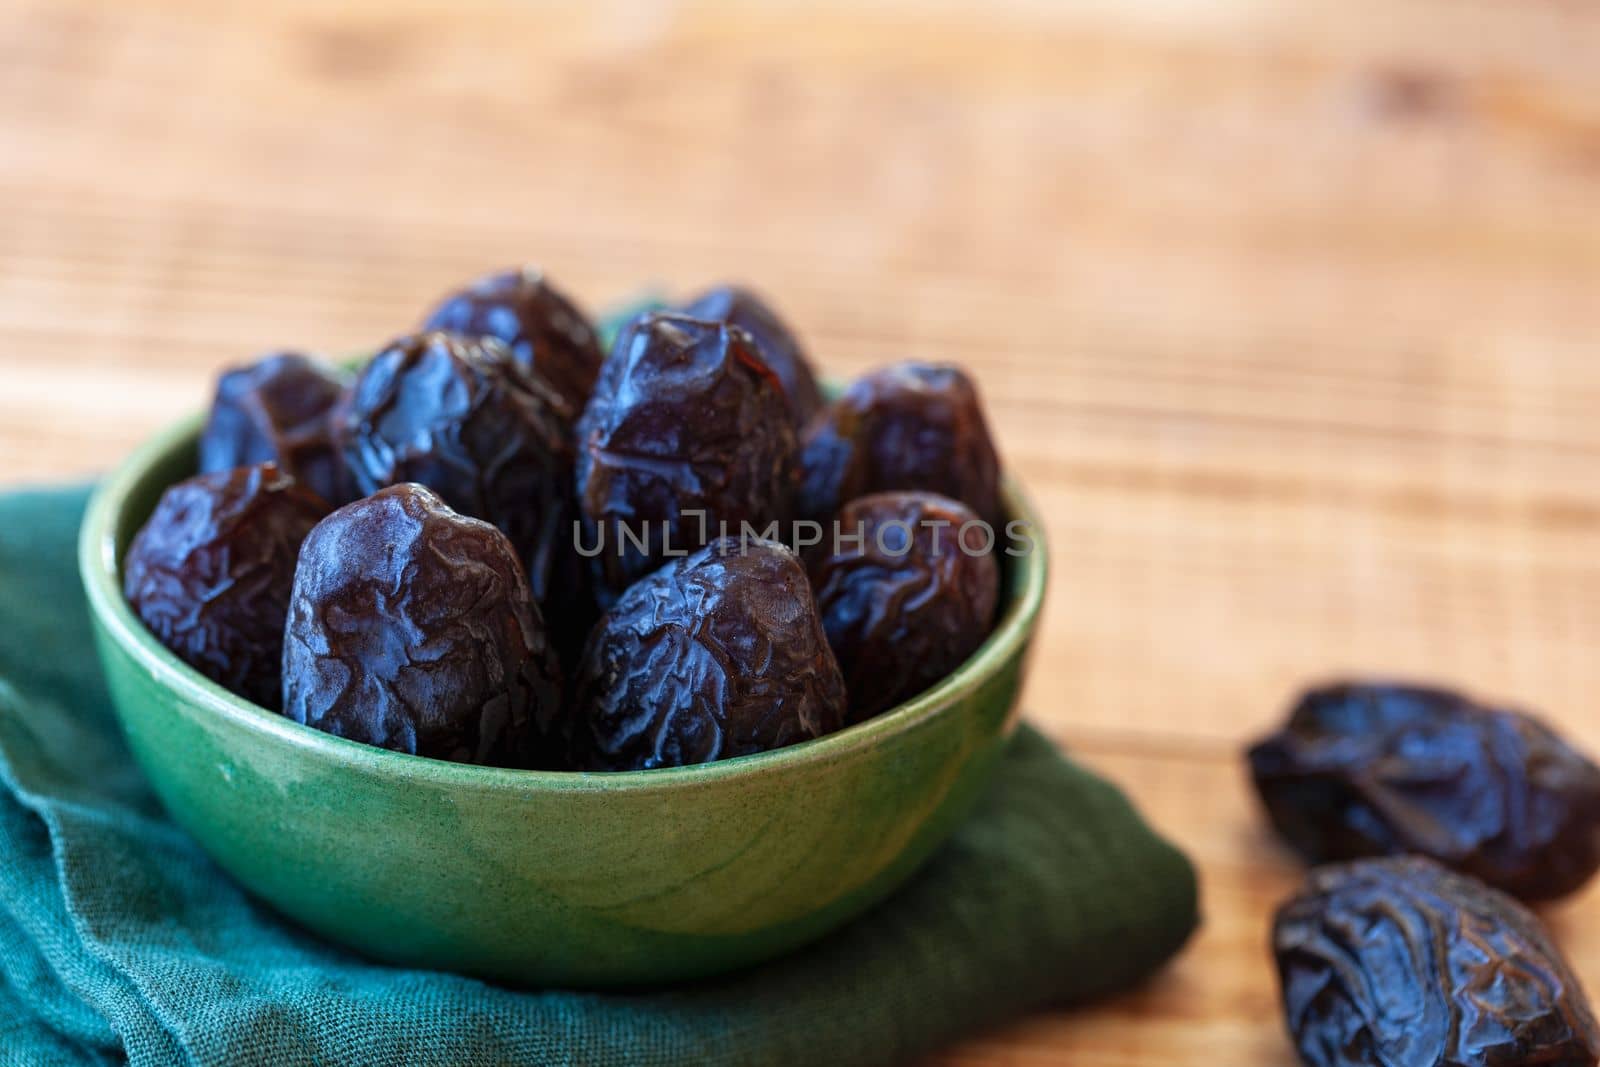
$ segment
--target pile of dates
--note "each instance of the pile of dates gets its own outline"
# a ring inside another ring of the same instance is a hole
[[[999,463],[974,383],[957,367],[908,362],[866,374],[829,403],[798,340],[760,296],[731,285],[631,319],[606,352],[594,324],[537,270],[492,274],[454,293],[355,371],[292,351],[223,374],[198,444],[199,474],[168,489],[124,558],[125,596],[162,644],[220,685],[306,725],[364,743],[431,758],[516,768],[637,771],[759,753],[821,736],[892,708],[934,685],[974,653],[995,625],[1003,555],[1029,534],[1002,514]]]
[[[1248,764],[1264,807],[1281,836],[1314,867],[1303,890],[1279,909],[1272,935],[1288,1028],[1304,1062],[1319,1067],[1508,1067],[1530,1064],[1594,1067],[1600,1060],[1600,1031],[1577,979],[1525,902],[1547,901],[1574,892],[1600,869],[1600,769],[1531,714],[1481,704],[1450,690],[1410,685],[1342,683],[1309,690],[1297,702],[1284,726],[1249,749]]]

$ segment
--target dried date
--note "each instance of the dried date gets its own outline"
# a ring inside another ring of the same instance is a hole
[[[332,418],[347,388],[346,377],[330,365],[298,353],[278,353],[224,372],[219,379],[210,413],[199,439],[199,465],[202,472],[222,471],[269,461],[335,506],[352,497],[341,457],[332,437]]]
[[[1312,1067],[1523,1067],[1594,1067],[1600,1050],[1600,1033],[1577,979],[1532,914],[1510,897],[1418,856],[1357,861],[1312,870],[1306,888],[1278,911],[1272,935],[1287,1025],[1303,1061]]]
[[[297,556],[303,540],[330,509],[325,501],[269,462],[195,476],[168,488],[126,552],[123,567],[125,597],[147,628],[179,658],[238,695],[270,709],[279,707],[283,632]]]
[[[847,705],[844,684],[821,627],[803,568],[792,550],[775,542],[721,538],[693,555],[675,560],[630,586],[592,632],[574,686],[570,749],[577,767],[592,770],[634,770],[694,764],[770,750],[826,734],[842,726]]]
[[[559,757],[552,745],[561,699],[559,670],[519,560],[506,536],[493,525],[452,512],[436,494],[418,485],[402,483],[344,507],[316,526],[303,545],[290,603],[283,653],[284,714],[293,720],[342,737],[401,752],[459,762],[514,767],[552,766]]]
[[[947,676],[980,646],[992,627],[999,593],[999,568],[986,535],[973,535],[980,521],[973,511],[952,499],[928,493],[879,493],[851,501],[838,513],[837,526],[808,558],[808,569],[828,641],[839,662],[850,698],[850,722],[860,721],[915,696]]]
[[[690,317],[738,326],[750,334],[762,356],[783,384],[791,417],[798,434],[822,405],[822,395],[813,369],[798,340],[783,321],[767,303],[749,289],[725,285],[708,290],[683,306],[682,313]]]
[[[411,482],[429,487],[457,512],[493,523],[509,537],[528,573],[534,592],[554,626],[578,632],[573,644],[579,645],[591,619],[584,563],[577,555],[571,532],[576,513],[571,439],[550,390],[513,361],[501,342],[432,331],[399,339],[375,356],[356,381],[336,429],[350,470],[360,492],[367,495],[387,486]]]
[[[1416,686],[1340,684],[1311,690],[1300,698],[1285,727],[1254,745],[1248,754],[1252,775],[1266,809],[1282,836],[1312,862],[1401,853],[1421,853],[1524,899],[1547,899],[1571,893],[1600,868],[1600,770],[1541,722],[1520,712],[1480,706],[1455,692]]]
[[[815,418],[805,432],[801,447],[802,484],[798,502],[801,517],[825,523],[849,500],[875,492],[917,490],[939,493],[964,503],[998,531],[1003,523],[999,494],[999,462],[975,386],[962,370],[952,366],[909,362],[880,369],[857,380]]]
[[[790,511],[796,445],[780,382],[742,329],[667,313],[652,313],[635,320],[621,333],[578,426],[578,498],[583,517],[585,553],[591,554],[603,603],[609,603],[633,581],[660,565],[672,550],[694,550],[723,531],[738,533],[745,522],[765,531],[767,522],[786,522]]]
[[[498,338],[511,350],[514,360],[546,381],[563,400],[562,411],[570,422],[583,410],[604,358],[594,326],[571,299],[551,285],[541,270],[530,266],[487,275],[444,299],[425,319],[424,329]]]

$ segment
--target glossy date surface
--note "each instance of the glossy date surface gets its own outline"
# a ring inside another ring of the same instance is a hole
[[[1365,860],[1313,869],[1305,889],[1278,910],[1272,936],[1287,1026],[1304,1062],[1312,1067],[1593,1067],[1600,1051],[1600,1033],[1578,981],[1535,917],[1514,899],[1419,856]]]
[[[963,502],[1000,533],[1003,522],[999,494],[1000,466],[976,387],[963,371],[951,365],[910,362],[886,367],[859,378],[810,422],[801,442],[801,489],[797,506],[802,517],[825,524],[850,500],[875,492],[917,490],[938,493]]]
[[[847,699],[842,678],[819,621],[803,567],[792,551],[778,543],[726,538],[666,565],[632,585],[601,620],[589,639],[574,686],[571,716],[572,759],[577,769],[634,770],[695,764],[775,749],[832,732],[843,726]]]
[[[762,531],[770,522],[785,523],[790,515],[796,445],[782,386],[749,337],[738,328],[668,313],[651,313],[638,318],[622,331],[578,426],[577,487],[585,534],[603,605],[666,560],[668,551],[695,550],[723,531],[738,534],[746,521]]]
[[[347,378],[328,363],[297,353],[284,351],[224,372],[218,381],[212,405],[198,443],[200,472],[226,471],[238,467],[269,461],[335,506],[347,501],[352,495],[331,427],[335,410],[346,392]]]
[[[993,625],[999,593],[999,568],[993,546],[980,535],[976,513],[956,501],[927,492],[879,493],[851,501],[838,513],[838,537],[831,530],[808,558],[808,568],[825,631],[840,665],[849,694],[851,723],[861,721],[920,693],[951,673],[981,645]]]
[[[537,268],[529,266],[488,274],[445,298],[426,318],[423,329],[448,331],[471,337],[493,337],[504,343],[521,366],[537,374],[562,399],[561,412],[570,422],[581,412],[593,387],[603,359],[596,330],[584,312]]]
[[[508,539],[493,525],[454,513],[433,491],[403,483],[341,508],[319,524],[304,541],[295,578],[284,643],[284,714],[293,720],[345,738],[406,753],[459,762],[523,768],[550,766],[558,758],[548,743],[562,699],[559,670],[519,560]]]
[[[528,572],[536,597],[556,614],[565,609],[563,596],[548,604],[567,576],[583,570],[573,550],[571,523],[575,515],[570,434],[548,389],[516,364],[500,342],[431,331],[398,339],[376,355],[357,379],[338,426],[339,438],[356,487],[365,495],[394,484],[417,483],[434,490],[453,511],[495,524],[510,538]]]
[[[724,285],[706,291],[684,305],[681,312],[687,316],[738,326],[750,334],[762,356],[783,384],[791,417],[798,433],[821,407],[823,400],[814,370],[798,339],[770,305],[752,290],[740,286]]]
[[[298,552],[304,539],[329,510],[328,503],[270,463],[196,475],[169,488],[130,545],[123,562],[124,595],[145,626],[177,656],[229,690],[266,708],[279,708],[283,631]]]
[[[1600,770],[1536,718],[1515,711],[1484,706],[1449,690],[1405,685],[1344,683],[1314,689],[1302,695],[1285,726],[1252,747],[1248,757],[1256,787],[1274,824],[1287,841],[1312,862],[1401,853],[1421,853],[1525,899],[1547,899],[1571,893],[1600,868]]]

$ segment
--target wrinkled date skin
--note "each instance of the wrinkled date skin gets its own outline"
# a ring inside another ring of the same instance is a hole
[[[352,498],[341,457],[332,435],[332,415],[346,392],[347,381],[333,366],[297,353],[279,353],[225,372],[218,381],[213,404],[199,440],[199,465],[202,472],[222,471],[268,461],[335,506]]]
[[[1272,936],[1288,1028],[1304,1062],[1315,1067],[1509,1067],[1594,1067],[1600,1048],[1600,1035],[1579,983],[1534,917],[1512,898],[1419,856],[1357,861],[1313,870],[1306,888],[1279,910]]]
[[[938,493],[965,503],[1000,534],[1003,524],[999,495],[999,463],[975,386],[961,370],[952,366],[910,362],[894,365],[863,376],[813,420],[804,436],[801,453],[802,485],[798,507],[803,518],[825,523],[849,500],[876,492],[916,490]]]
[[[783,384],[793,423],[798,434],[822,406],[823,400],[814,371],[798,340],[772,308],[750,289],[725,285],[706,291],[685,305],[681,312],[690,317],[738,326],[750,334],[762,356]]]
[[[773,542],[725,538],[667,565],[631,586],[591,634],[575,684],[571,726],[573,763],[582,770],[634,770],[694,764],[770,750],[827,734],[843,726],[846,704],[845,686],[821,627],[802,564],[790,549]]]
[[[858,722],[913,697],[947,676],[980,646],[992,627],[999,595],[999,567],[986,536],[962,535],[963,526],[979,522],[975,513],[955,500],[929,493],[883,493],[852,500],[838,515],[838,538],[830,533],[808,558],[808,567],[824,629],[843,673],[850,700],[850,722]]]
[[[465,335],[494,337],[505,343],[518,363],[540,376],[563,400],[562,412],[570,423],[581,412],[591,392],[603,360],[597,334],[589,319],[567,296],[553,286],[538,268],[525,267],[488,275],[446,298],[425,320],[424,329],[449,331]]]
[[[1249,754],[1252,774],[1267,811],[1283,836],[1312,862],[1401,853],[1421,853],[1526,900],[1551,899],[1577,890],[1600,866],[1600,768],[1568,746],[1543,723],[1519,712],[1482,707],[1459,694],[1437,689],[1390,685],[1339,684],[1309,691],[1299,700],[1286,727],[1253,746]]]
[[[338,428],[348,465],[362,495],[408,481],[429,487],[457,512],[493,523],[509,536],[527,571],[534,591],[553,627],[573,626],[579,646],[591,620],[583,561],[577,556],[571,529],[577,513],[573,496],[571,439],[548,389],[515,363],[501,343],[433,331],[400,339],[375,356],[356,381]]]
[[[591,552],[603,605],[667,559],[667,551],[693,551],[723,532],[738,534],[744,522],[764,531],[769,522],[785,523],[790,514],[796,444],[781,384],[746,333],[738,328],[666,313],[652,313],[635,320],[621,334],[578,426],[578,491],[584,526],[584,552]]]
[[[170,487],[128,549],[123,565],[125,597],[148,629],[178,657],[227,689],[274,711],[280,704],[283,631],[298,552],[304,539],[329,510],[327,503],[269,462],[199,475]]]
[[[524,574],[509,540],[493,525],[454,513],[432,492],[418,485],[398,485],[339,509],[317,526],[303,544],[290,603],[283,655],[284,714],[293,720],[342,737],[406,753],[459,762],[521,768],[550,766],[557,757],[547,742],[560,710],[560,675]]]

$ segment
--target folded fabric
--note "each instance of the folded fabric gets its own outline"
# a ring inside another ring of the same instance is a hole
[[[74,542],[86,492],[79,488],[0,495],[0,1064],[422,1064],[881,1065],[904,1062],[952,1040],[1027,1012],[1115,990],[1145,975],[1179,948],[1196,923],[1196,878],[1186,858],[1151,832],[1116,789],[1061,758],[1036,732],[1021,730],[980,809],[912,883],[852,925],[786,958],[725,978],[651,992],[516,991],[449,974],[407,971],[374,964],[301,931],[243,892],[166,818],[122,744],[96,662],[75,565]]]

